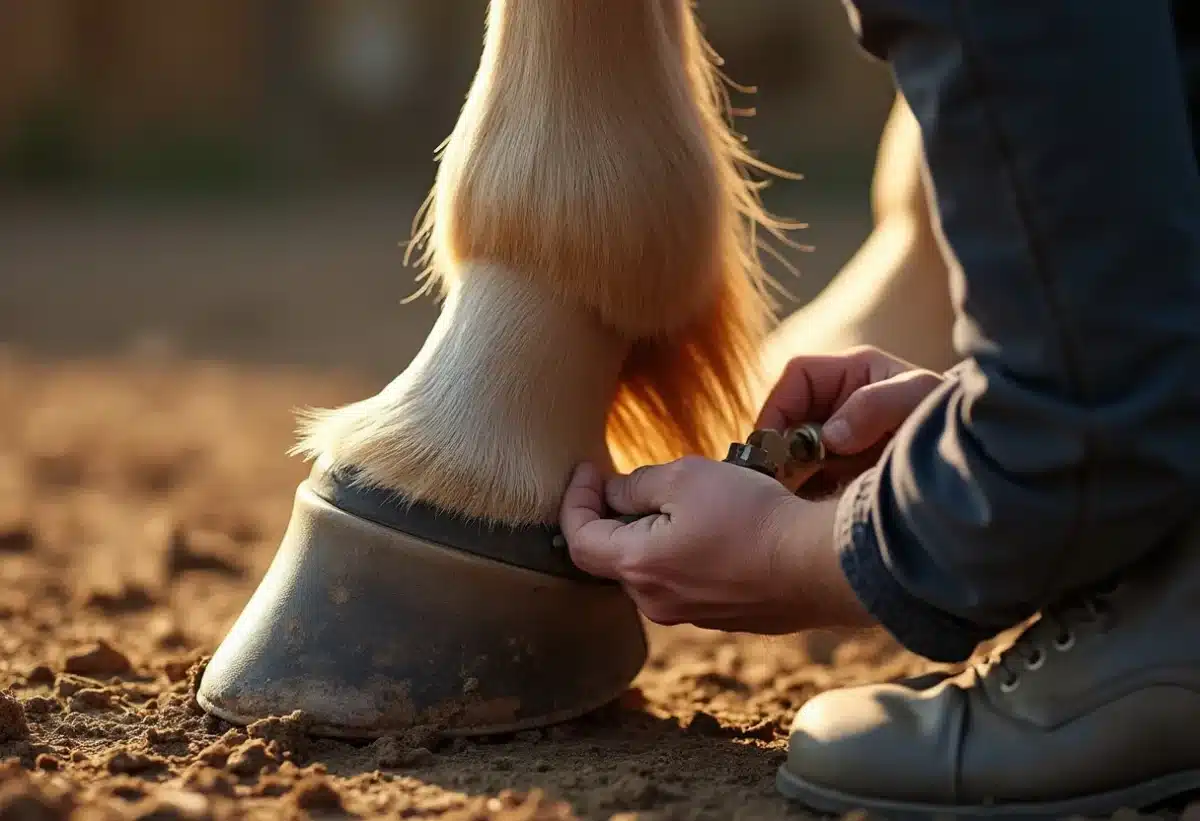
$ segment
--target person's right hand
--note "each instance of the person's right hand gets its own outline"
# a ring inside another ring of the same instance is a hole
[[[790,360],[760,411],[756,427],[781,430],[806,423],[822,423],[824,445],[829,452],[843,458],[831,460],[822,471],[805,482],[805,492],[820,491],[848,480],[872,465],[879,457],[891,436],[924,399],[943,382],[944,376],[918,367],[873,347],[857,347],[836,355],[799,356]]]

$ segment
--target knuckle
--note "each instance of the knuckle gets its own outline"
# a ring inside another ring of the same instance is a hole
[[[640,465],[632,470],[628,475],[628,478],[632,481],[641,481],[644,476],[652,469],[652,465]]]
[[[650,465],[643,465],[636,468],[627,475],[625,483],[628,491],[631,496],[637,497],[647,482],[647,478],[652,468]]]
[[[858,389],[847,398],[846,406],[853,407],[868,408],[879,402],[881,398],[885,398],[895,391],[895,383],[889,380],[868,384]]]
[[[942,383],[943,377],[939,374],[933,371],[924,369],[913,372],[912,380],[923,387],[934,388]]]
[[[689,456],[681,457],[663,466],[662,467],[662,476],[667,493],[672,494],[678,490],[685,482],[689,474],[695,469],[699,457]]]
[[[866,344],[852,346],[844,350],[842,354],[845,358],[861,361],[875,361],[884,355],[880,348]]]
[[[811,361],[809,357],[801,356],[790,358],[784,368],[782,374],[782,381],[789,382],[801,377],[807,372]]]

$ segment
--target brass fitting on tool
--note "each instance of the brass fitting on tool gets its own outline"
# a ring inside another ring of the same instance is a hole
[[[821,438],[821,425],[809,423],[781,431],[770,429],[759,429],[752,432],[744,443],[732,443],[724,461],[754,470],[788,484],[795,480],[798,474],[812,475],[827,458],[827,453]]]

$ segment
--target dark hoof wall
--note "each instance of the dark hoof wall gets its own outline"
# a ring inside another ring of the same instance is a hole
[[[583,715],[618,697],[639,672],[646,658],[645,634],[635,607],[619,586],[567,579],[508,565],[423,540],[346,513],[317,495],[306,480],[297,491],[291,522],[267,574],[207,666],[196,697],[205,711],[238,725],[301,710],[313,734],[369,739],[420,725],[437,725],[450,735],[485,735],[546,726]]]

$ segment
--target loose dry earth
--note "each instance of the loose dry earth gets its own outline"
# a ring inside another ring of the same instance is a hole
[[[430,729],[363,745],[306,738],[288,716],[240,729],[203,715],[191,696],[200,669],[238,613],[272,558],[306,465],[288,457],[295,406],[333,404],[372,393],[414,353],[433,316],[429,306],[401,310],[397,301],[412,291],[395,250],[410,210],[397,204],[337,201],[271,214],[133,214],[17,208],[0,214],[0,340],[54,356],[42,362],[0,354],[0,821],[137,818],[146,821],[339,816],[522,821],[575,818],[752,819],[804,818],[774,795],[773,775],[784,754],[786,723],[805,700],[826,688],[913,671],[923,666],[878,636],[765,639],[680,629],[652,630],[652,658],[621,702],[581,721],[542,732],[471,742],[442,740]],[[829,255],[823,276],[856,244],[862,225],[826,214],[821,240]],[[161,356],[172,349],[258,365],[210,366]],[[61,360],[129,347],[141,349],[143,359]],[[274,369],[272,360],[336,367],[336,373]],[[356,382],[340,369],[351,362],[374,376]]]
[[[282,533],[304,465],[283,455],[291,441],[293,406],[347,400],[366,388],[331,377],[175,363],[39,364],[11,358],[0,364],[0,692],[0,818],[53,818],[67,815],[187,819],[339,813],[367,816],[465,818],[605,818],[630,811],[663,818],[764,818],[797,814],[773,795],[772,776],[783,754],[786,722],[803,701],[824,688],[917,666],[878,638],[838,642],[827,636],[772,640],[711,634],[687,629],[655,630],[653,657],[623,701],[586,719],[551,730],[477,742],[441,740],[430,730],[364,745],[307,739],[286,716],[242,730],[201,714],[191,694],[198,673],[263,573]]]

